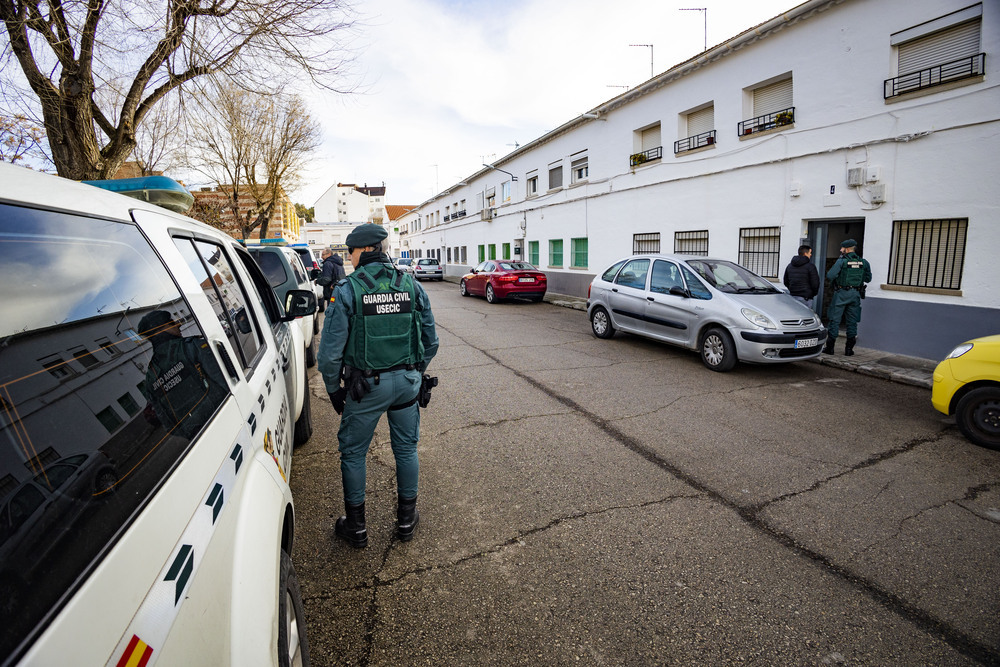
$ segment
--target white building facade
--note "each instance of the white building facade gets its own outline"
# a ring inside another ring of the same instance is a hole
[[[374,186],[339,183],[326,191],[314,204],[315,222],[307,226],[307,242],[313,245],[326,245],[338,250],[347,234],[342,231],[346,227],[348,232],[359,224],[369,223],[383,225],[389,234],[386,251],[392,256],[398,256],[400,247],[399,234],[395,229],[387,212],[386,195],[386,185]]]
[[[932,359],[943,357],[954,345],[975,336],[1000,332],[1000,294],[996,258],[1000,253],[1000,65],[1000,3],[959,0],[810,0],[668,71],[547,133],[424,203],[401,220],[403,251],[441,259],[450,275],[459,275],[486,258],[525,259],[547,272],[550,292],[585,296],[592,277],[632,252],[674,252],[732,259],[777,283],[800,244],[809,243],[821,277],[837,258],[841,240],[853,238],[873,269],[858,336],[862,346]]]

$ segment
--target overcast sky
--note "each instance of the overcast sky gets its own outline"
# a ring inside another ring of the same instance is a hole
[[[505,154],[607,100],[651,78],[650,55],[656,75],[704,50],[706,13],[682,8],[707,8],[707,44],[712,47],[799,4],[796,0],[618,0],[360,0],[358,23],[352,45],[356,53],[352,79],[360,91],[352,95],[312,94],[312,113],[322,123],[324,139],[305,183],[293,199],[309,206],[337,182],[387,186],[387,203],[417,205]]]

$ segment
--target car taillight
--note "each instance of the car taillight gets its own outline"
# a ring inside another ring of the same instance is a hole
[[[502,274],[496,279],[500,282],[513,282],[517,280],[518,276],[509,274]]]
[[[591,295],[591,291],[592,285],[588,285],[588,297],[587,295],[588,300],[590,299]]]

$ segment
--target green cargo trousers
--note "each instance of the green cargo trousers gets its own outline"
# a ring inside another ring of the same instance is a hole
[[[395,459],[398,496],[405,498],[417,497],[419,467],[417,451],[419,437],[420,415],[418,404],[414,401],[419,391],[422,377],[420,370],[401,370],[381,373],[378,385],[373,378],[367,379],[372,389],[358,402],[347,396],[338,434],[341,468],[345,500],[348,504],[359,505],[365,501],[366,474],[366,458],[375,429],[383,413],[387,415],[392,450]],[[405,407],[392,409],[411,401],[415,402]]]
[[[861,318],[861,300],[859,292],[855,289],[841,289],[834,292],[828,311],[828,334],[831,340],[837,338],[841,319],[846,314],[846,334],[848,338],[856,338],[858,326]]]

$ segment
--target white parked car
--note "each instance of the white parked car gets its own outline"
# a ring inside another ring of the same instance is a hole
[[[312,430],[302,334],[292,321],[316,310],[313,291],[290,290],[282,306],[249,253],[232,238],[211,227],[157,206],[86,185],[0,162],[0,336],[4,340],[0,384],[4,387],[0,447],[0,661],[3,665],[280,665],[309,663],[302,603],[292,559],[295,516],[289,482],[293,446],[306,440]]]
[[[751,363],[778,363],[813,358],[820,354],[827,335],[819,317],[811,310],[761,277],[739,265],[725,260],[687,256],[642,254],[623,258],[594,278],[589,289],[587,309],[593,332],[598,338],[611,338],[617,329],[698,351],[705,366],[714,371],[729,371],[739,361]]]

